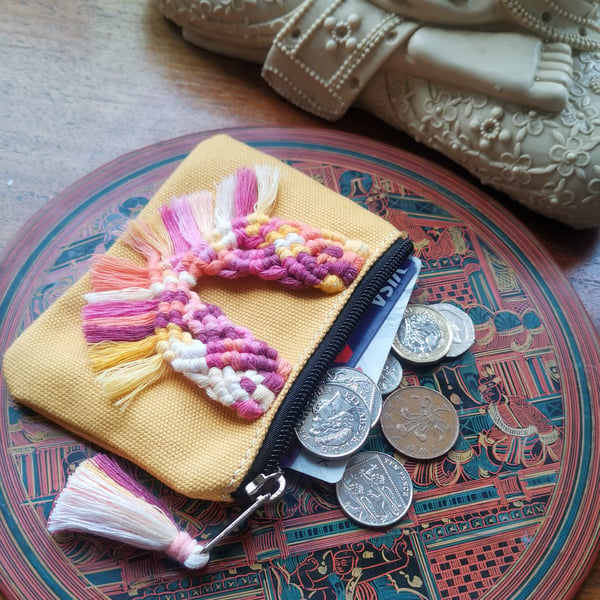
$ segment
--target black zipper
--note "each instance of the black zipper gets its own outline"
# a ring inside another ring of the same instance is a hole
[[[377,261],[363,278],[335,321],[332,327],[311,356],[293,384],[273,420],[254,463],[234,496],[239,497],[246,497],[245,487],[259,475],[275,473],[280,470],[279,462],[292,440],[296,428],[302,418],[314,391],[337,355],[342,351],[348,339],[372,301],[387,281],[412,253],[414,247],[409,239],[400,239],[395,242]]]

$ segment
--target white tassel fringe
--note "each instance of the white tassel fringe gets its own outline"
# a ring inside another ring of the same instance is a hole
[[[100,454],[83,462],[70,477],[65,487],[55,502],[47,524],[48,530],[52,533],[67,531],[91,533],[143,549],[164,552],[191,570],[204,567],[209,559],[209,553],[203,553],[203,546],[177,527],[173,519],[159,501],[132,479],[112,459]]]

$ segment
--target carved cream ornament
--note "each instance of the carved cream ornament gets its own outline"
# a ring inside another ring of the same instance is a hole
[[[579,229],[600,226],[600,19],[596,0],[157,0],[163,14],[181,26],[184,37],[196,45],[220,53],[261,63],[263,77],[277,92],[301,108],[330,121],[339,118],[353,105],[358,105],[421,142],[445,154],[479,178],[533,210]]]

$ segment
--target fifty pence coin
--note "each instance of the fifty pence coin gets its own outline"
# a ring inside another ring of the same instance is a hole
[[[448,303],[441,303],[430,306],[442,314],[447,320],[452,330],[452,341],[447,356],[452,358],[459,356],[468,350],[473,344],[475,340],[475,334],[473,321],[466,312],[452,304]]]
[[[349,367],[331,367],[327,372],[323,380],[324,383],[332,383],[345,386],[355,391],[365,402],[369,408],[371,419],[371,426],[374,426],[378,421],[381,413],[382,405],[382,396],[380,391],[375,382],[363,372],[357,369]]]
[[[362,525],[372,527],[385,527],[397,522],[405,515],[412,501],[413,487],[409,474],[400,462],[385,454],[377,452],[361,452],[352,457],[349,461],[342,478],[336,485],[336,493],[339,504],[348,517]]]
[[[452,332],[447,320],[437,310],[425,305],[409,305],[406,309],[402,321],[393,341],[392,348],[399,357],[413,363],[428,364],[439,361],[446,356],[450,348],[452,340]]]
[[[388,396],[384,404],[380,423],[383,434],[392,446],[400,453],[411,458],[425,460],[436,458],[447,453],[456,442],[459,431],[459,421],[457,412],[451,402],[440,393],[427,387],[413,386],[399,389]]]
[[[368,436],[370,429],[370,412],[368,406],[358,393],[351,389],[340,385],[328,383],[323,383],[318,386],[307,415],[296,431],[297,436],[301,444],[312,453],[325,458],[339,458],[353,454],[362,446]]]
[[[378,381],[377,385],[382,395],[386,395],[395,390],[400,384],[403,374],[403,370],[400,361],[390,353],[387,358]]]

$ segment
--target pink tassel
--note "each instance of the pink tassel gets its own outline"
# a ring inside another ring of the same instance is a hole
[[[170,206],[162,206],[160,209],[160,214],[166,230],[172,242],[175,253],[179,254],[188,251],[190,248],[190,244],[180,230],[179,222],[175,210]]]
[[[173,518],[162,503],[121,469],[115,461],[102,454],[98,454],[83,462],[69,478],[65,487],[54,503],[47,526],[50,533],[69,531],[91,533],[147,550],[162,551],[189,569],[199,569],[205,566],[209,559],[209,553],[204,551],[204,545],[196,541],[186,532],[179,530]]]
[[[258,196],[257,179],[254,169],[248,168],[240,168],[236,174],[235,203],[234,216],[239,217],[249,215],[255,211]]]
[[[170,206],[178,229],[190,248],[206,243],[199,225],[197,224],[193,208],[194,204],[200,205],[204,202],[210,210],[210,216],[212,216],[212,199],[211,195],[202,197],[197,194],[186,197],[175,197],[171,199]]]

